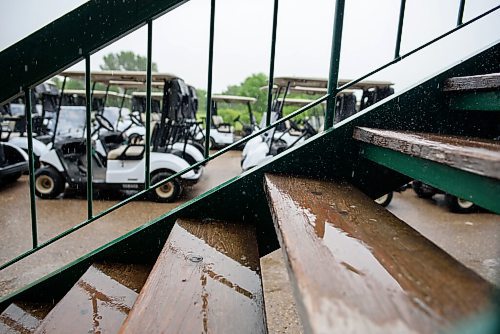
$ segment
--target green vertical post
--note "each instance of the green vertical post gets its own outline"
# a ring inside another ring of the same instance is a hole
[[[327,102],[327,107],[325,117],[325,123],[324,128],[327,129],[332,127],[334,122],[335,105],[338,81],[338,75],[340,59],[341,44],[343,25],[343,21],[345,4],[345,0],[336,0],[335,13],[333,29],[333,34],[331,51],[329,75],[327,92],[329,96]]]
[[[402,35],[404,17],[406,0],[401,0],[399,18],[397,34],[394,58],[399,58],[400,54],[401,37]]]
[[[272,93],[274,82],[274,74],[275,54],[276,38],[277,30],[278,8],[278,4],[279,0],[275,0],[274,3],[273,22],[273,26],[271,44],[270,64],[268,93],[267,102],[266,126],[269,126],[271,121],[271,117],[272,97],[273,93]]]
[[[460,0],[458,13],[457,20],[457,26],[460,26],[463,22],[463,17],[465,6],[465,0]]]
[[[151,113],[152,105],[151,99],[152,85],[152,41],[153,27],[152,20],[148,20],[147,27],[148,25],[147,50],[147,67],[146,90],[146,124],[145,153],[145,189],[150,189],[150,153],[151,149],[150,140],[151,135],[150,134]]]
[[[210,140],[211,116],[212,100],[212,83],[213,61],[214,35],[215,11],[215,0],[211,0],[210,28],[209,43],[209,50],[208,69],[207,92],[206,120],[205,139],[205,158],[209,158]]]
[[[87,207],[88,219],[92,219],[93,215],[93,196],[92,173],[92,140],[91,136],[92,132],[91,125],[91,114],[92,102],[91,81],[90,55],[85,55],[85,79],[86,101],[86,144],[87,166]]]
[[[33,248],[38,247],[37,226],[36,204],[35,199],[35,170],[33,150],[32,111],[31,89],[26,87],[25,91],[25,115],[27,122],[28,147],[29,167],[29,179],[30,201],[31,218],[32,232],[32,240]]]

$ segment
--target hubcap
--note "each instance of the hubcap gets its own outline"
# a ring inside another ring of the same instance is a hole
[[[36,180],[35,184],[38,191],[43,194],[48,194],[52,192],[54,188],[54,182],[52,178],[46,175],[40,175]]]
[[[457,198],[457,203],[460,207],[464,209],[468,209],[472,207],[474,204],[475,203],[459,198]]]
[[[385,195],[384,195],[375,200],[376,203],[378,204],[382,204],[387,200],[388,196],[388,194],[387,194]]]
[[[170,182],[169,182],[165,184],[157,188],[156,187],[156,192],[159,197],[164,198],[168,198],[172,196],[174,192],[174,185]]]

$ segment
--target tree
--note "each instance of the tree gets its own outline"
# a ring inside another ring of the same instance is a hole
[[[145,71],[147,68],[147,57],[142,56],[138,55],[131,51],[122,51],[118,53],[110,53],[103,56],[103,60],[104,64],[100,65],[101,70],[117,70],[140,71]],[[158,72],[158,68],[157,64],[153,62],[152,65],[152,72]]]
[[[266,75],[262,73],[256,73],[258,74],[253,74],[246,78],[241,84],[228,86],[227,90],[222,94],[228,95],[232,95],[253,97],[257,99],[257,101],[253,107],[254,110],[260,113],[267,109],[267,90],[261,90],[261,87],[268,86],[268,79]],[[241,106],[243,108],[247,107]]]

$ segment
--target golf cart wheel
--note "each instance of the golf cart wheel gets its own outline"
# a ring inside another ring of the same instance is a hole
[[[414,180],[411,184],[412,188],[419,198],[429,199],[430,198],[436,193],[432,188],[426,185],[419,181]]]
[[[182,191],[182,187],[178,179],[176,178],[171,180],[163,185],[151,191],[150,195],[150,199],[157,202],[166,203],[174,202],[180,195]],[[158,172],[151,177],[151,186],[169,177],[174,174],[168,172]]]
[[[384,207],[388,206],[392,200],[393,196],[393,191],[382,196],[375,200],[376,203]]]
[[[469,213],[474,211],[478,208],[477,207],[473,202],[468,201],[446,193],[445,197],[445,201],[450,211],[457,213]]]
[[[39,197],[45,199],[52,199],[56,197],[63,192],[65,184],[64,180],[60,173],[52,167],[43,167],[35,172],[35,194]]]

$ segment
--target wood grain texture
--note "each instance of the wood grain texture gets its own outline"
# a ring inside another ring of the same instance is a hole
[[[63,298],[46,317],[34,333],[116,333],[119,329],[139,294],[121,284],[106,274],[95,266],[91,266],[75,285]],[[139,268],[136,272],[137,277],[145,276],[138,273],[143,269]],[[126,267],[129,272],[133,270],[129,264]],[[107,263],[108,271],[112,271]]]
[[[390,149],[421,158],[434,161],[440,163],[472,173],[497,179],[500,179],[500,142],[490,140],[424,133],[420,133],[374,129],[361,127],[356,127],[352,136],[356,139],[367,143]]]
[[[500,88],[500,73],[492,73],[492,74],[472,76],[456,77],[447,79],[444,83],[443,91],[450,92],[456,91],[481,90],[494,90]]]
[[[17,303],[13,303],[3,311],[0,315],[0,333],[4,334],[9,333],[29,334],[34,332],[41,322],[41,319],[30,312],[24,308],[19,306]]]
[[[488,298],[493,289],[491,285],[398,219],[358,190],[348,185],[330,182],[271,175],[266,175],[265,181],[272,214],[297,298],[297,304],[305,331],[315,333],[433,333],[488,307]]]
[[[126,321],[121,328],[120,333],[267,333],[256,238],[254,226],[247,224],[238,224],[216,221],[178,220],[173,228],[165,245],[147,281]]]

